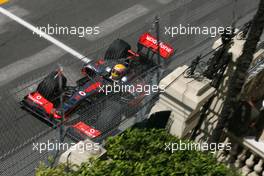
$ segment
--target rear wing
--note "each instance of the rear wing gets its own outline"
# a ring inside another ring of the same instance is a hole
[[[143,45],[144,47],[149,48],[155,53],[158,53],[158,42],[156,38],[149,33],[145,33],[141,35],[138,42],[139,45]],[[161,42],[159,44],[160,52],[160,56],[165,59],[167,59],[171,57],[174,53],[174,51],[173,47],[168,44]]]

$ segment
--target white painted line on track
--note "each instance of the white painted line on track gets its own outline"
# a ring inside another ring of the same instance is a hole
[[[9,82],[21,76],[22,75],[41,67],[49,64],[55,61],[62,56],[66,54],[66,52],[60,48],[54,45],[52,45],[31,56],[20,60],[15,62],[0,69],[0,86]]]
[[[92,41],[96,40],[105,36],[120,28],[125,25],[146,14],[149,12],[149,9],[139,4],[137,4],[115,15],[96,25],[100,27],[100,34],[96,35],[86,35],[85,38]]]
[[[0,7],[0,13],[1,13],[6,16],[12,19],[18,23],[22,25],[30,30],[36,34],[37,34],[43,37],[44,38],[57,46],[62,49],[79,59],[80,59],[84,62],[90,62],[91,60],[65,44],[61,42],[53,37],[38,29],[36,27],[10,12],[2,7]]]

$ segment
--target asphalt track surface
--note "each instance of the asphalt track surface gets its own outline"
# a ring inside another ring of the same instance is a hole
[[[111,1],[107,0],[91,1],[81,0],[77,1],[67,0],[59,0],[55,1],[49,0],[14,0],[2,6],[5,9],[34,26],[47,26],[47,24],[55,26],[100,26],[102,30],[100,34],[96,36],[91,36],[79,37],[76,35],[52,35],[56,40],[69,47],[63,47],[55,42],[51,42],[43,37],[40,37],[19,23],[0,13],[0,135],[1,139],[0,144],[0,156],[5,156],[0,161],[0,175],[34,175],[34,168],[38,162],[46,157],[47,153],[41,154],[32,151],[32,143],[39,140],[44,141],[58,136],[58,132],[54,130],[38,119],[20,110],[18,102],[25,92],[34,87],[34,82],[40,79],[47,73],[56,68],[58,63],[65,65],[67,69],[77,72],[81,63],[80,58],[73,55],[69,48],[77,52],[81,56],[86,56],[90,60],[100,57],[108,45],[116,38],[123,38],[134,45],[139,35],[150,28],[153,18],[157,13],[161,18],[161,25],[174,26],[181,24],[185,25],[190,24],[198,26],[226,26],[231,24],[234,20],[233,13],[237,19],[245,17],[246,19],[237,23],[237,25],[242,24],[248,19],[249,20],[257,6],[258,0],[241,0],[234,4],[234,0],[198,0],[116,0]],[[184,35],[171,38],[162,34],[162,38],[170,42],[176,49],[176,55],[168,69],[173,69],[180,65],[189,63],[192,58],[199,54],[205,53],[210,50],[214,38],[203,35]],[[161,33],[164,33],[164,28],[161,28]]]

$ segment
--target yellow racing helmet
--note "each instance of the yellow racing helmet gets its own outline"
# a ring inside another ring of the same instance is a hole
[[[123,77],[126,72],[127,68],[125,65],[121,64],[117,64],[112,68],[111,75],[112,79],[117,80]]]

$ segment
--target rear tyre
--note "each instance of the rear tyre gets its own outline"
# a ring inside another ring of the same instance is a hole
[[[129,49],[130,51],[131,47],[128,43],[121,39],[115,39],[117,40],[113,41],[107,50],[105,54],[105,60],[118,60],[122,58],[126,58],[128,55],[128,51]]]
[[[63,92],[60,91],[60,77],[57,72],[58,71],[53,71],[46,77],[43,80],[38,86],[37,89],[38,93],[39,93],[45,98],[50,101],[52,101]],[[64,90],[66,86],[67,82],[67,81],[66,77],[62,74],[62,90]]]

